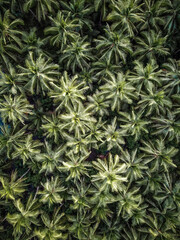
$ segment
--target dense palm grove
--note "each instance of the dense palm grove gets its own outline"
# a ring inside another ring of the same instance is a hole
[[[1,122],[0,145],[0,240],[59,240],[63,239],[72,240],[176,240],[180,239],[180,166],[179,162],[180,116],[180,64],[178,43],[180,43],[180,0],[27,0],[0,0],[0,110]]]

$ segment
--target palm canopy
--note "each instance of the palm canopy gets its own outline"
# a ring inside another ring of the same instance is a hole
[[[0,181],[2,186],[0,189],[0,197],[6,199],[6,201],[10,199],[13,200],[18,197],[21,197],[24,191],[25,193],[27,184],[25,182],[26,179],[22,176],[19,178],[17,178],[17,173],[16,171],[11,173],[11,179],[9,183],[9,180],[5,177],[0,177]]]
[[[129,38],[128,36],[119,31],[119,32],[112,31],[108,24],[107,27],[105,30],[105,32],[106,36],[100,36],[99,39],[96,40],[97,45],[96,47],[99,53],[100,59],[107,58],[111,63],[115,62],[117,64],[121,60],[122,60],[124,64],[126,61],[126,57],[128,53],[132,53],[132,50]]]
[[[68,15],[70,12],[72,19],[77,19],[77,22],[80,28],[89,28],[89,30],[93,30],[92,29],[93,22],[92,21],[88,19],[89,15],[93,12],[93,7],[89,4],[88,4],[86,0],[73,0],[67,3],[62,1],[60,3],[64,9],[63,12]]]
[[[153,29],[157,31],[158,31],[162,28],[161,27],[165,26],[165,14],[166,8],[164,7],[164,3],[167,1],[159,0],[161,1],[151,0],[145,0],[144,3],[143,8],[145,11],[144,15],[146,19],[146,21],[142,22],[141,25],[140,29],[143,30],[147,29],[148,30]]]
[[[180,79],[179,38],[180,8],[179,0],[27,0],[0,0],[0,214],[0,239],[13,240],[127,240],[179,240],[180,192],[179,172],[180,108]]]
[[[172,157],[176,155],[178,151],[177,149],[171,146],[172,147],[166,147],[164,143],[162,138],[156,140],[155,144],[154,144],[151,142],[147,143],[143,141],[144,147],[140,148],[147,154],[146,157],[149,161],[153,161],[154,159],[154,167],[151,169],[154,171],[158,168],[162,166],[167,172],[168,167],[176,167],[176,166],[173,162]]]
[[[93,163],[98,172],[97,173],[97,174],[93,176],[93,181],[100,181],[101,183],[101,189],[106,189],[117,192],[122,190],[124,187],[123,181],[124,182],[128,181],[127,180],[126,176],[124,176],[124,174],[126,171],[126,165],[124,164],[120,164],[119,158],[117,154],[114,158],[113,158],[111,154],[110,154],[108,159],[105,161],[98,159],[98,161]]]
[[[49,35],[50,43],[51,44],[54,46],[61,46],[61,50],[64,49],[64,46],[71,41],[76,39],[79,34],[76,31],[76,27],[78,27],[77,21],[76,19],[72,20],[70,18],[69,14],[66,16],[63,15],[61,11],[58,11],[56,18],[49,17],[52,23],[52,25],[51,27],[47,27],[44,31],[45,35]]]
[[[150,121],[146,121],[148,120],[142,118],[143,112],[136,112],[136,113],[132,110],[130,114],[122,112],[119,112],[120,116],[120,118],[119,118],[122,123],[120,126],[126,133],[131,135],[135,137],[135,140],[138,140],[143,133],[148,133],[147,125],[150,124]]]
[[[61,78],[58,82],[57,84],[52,84],[53,89],[50,93],[49,95],[53,98],[55,103],[57,106],[56,111],[69,105],[73,106],[75,104],[81,103],[82,100],[85,100],[84,93],[88,88],[89,87],[85,86],[84,82],[80,82],[78,79],[78,75],[76,75],[70,78],[67,73],[68,72],[64,72],[63,76]]]
[[[111,108],[114,112],[115,109],[120,110],[122,102],[125,102],[131,104],[136,97],[135,92],[134,94],[135,89],[132,84],[128,81],[127,82],[127,77],[122,72],[118,72],[117,75],[110,75],[106,80],[107,83],[106,83],[99,88],[102,90],[101,94],[106,96],[106,98],[110,100]]]
[[[162,85],[162,78],[163,80],[162,70],[159,70],[159,69],[158,65],[153,61],[155,60],[150,60],[150,61],[145,67],[142,62],[136,61],[135,62],[134,72],[130,75],[128,79],[135,83],[137,88],[139,91],[139,93],[142,89],[146,89],[146,90],[155,85],[160,86]]]
[[[81,39],[80,38],[76,38],[76,40],[71,43],[72,44],[67,46],[59,57],[59,63],[62,64],[66,64],[67,71],[71,69],[73,74],[80,69],[82,70],[85,68],[89,69],[90,67],[90,63],[94,58],[91,52],[90,42],[86,41],[86,37]]]
[[[9,121],[13,123],[14,126],[18,121],[19,121],[24,124],[24,120],[27,119],[28,115],[27,117],[28,114],[32,114],[32,110],[33,106],[29,104],[29,103],[26,98],[22,95],[17,96],[19,95],[14,96],[10,95],[4,95],[4,101],[1,100],[0,105],[0,111],[3,121],[7,123]]]
[[[25,88],[33,94],[36,92],[37,94],[41,92],[45,93],[46,90],[50,88],[50,83],[56,81],[56,78],[59,74],[57,70],[58,70],[58,65],[56,64],[51,63],[51,59],[46,59],[41,53],[38,58],[34,59],[34,57],[33,52],[30,52],[28,57],[25,62],[25,67],[19,66],[20,72],[18,75],[20,80],[25,82]]]
[[[5,44],[1,36],[0,38],[0,61],[2,65],[4,65],[7,69],[8,67],[8,66],[10,59],[15,62],[17,61],[17,53],[21,54],[21,49],[17,46],[13,44],[9,43],[7,43]]]
[[[31,232],[31,226],[34,225],[38,225],[39,220],[38,222],[37,216],[39,215],[39,211],[38,209],[40,205],[39,204],[36,198],[35,200],[31,194],[26,203],[26,205],[23,204],[20,199],[16,200],[14,203],[17,212],[13,214],[9,214],[8,212],[7,218],[6,216],[8,222],[13,225],[14,229],[13,234],[17,239],[19,239],[22,233],[25,231],[27,235]]]
[[[46,18],[48,13],[52,13],[53,12],[53,8],[57,8],[56,9],[60,6],[59,5],[58,1],[54,0],[42,0],[38,1],[34,0],[26,0],[24,3],[23,8],[25,12],[31,11],[32,13],[31,9],[35,7],[36,7],[36,16],[39,22],[43,19],[44,21]]]
[[[15,95],[19,93],[24,93],[23,84],[18,80],[18,76],[17,71],[12,65],[12,64],[9,63],[7,66],[8,70],[6,73],[0,70],[1,79],[0,86],[1,88],[0,93],[3,94],[7,94],[11,93],[11,94]]]
[[[142,3],[141,5],[139,0],[119,0],[115,1],[112,1],[114,2],[110,5],[112,8],[112,12],[107,16],[107,20],[109,21],[113,21],[112,28],[113,30],[117,29],[121,29],[127,31],[130,36],[133,36],[137,31],[136,25],[139,23],[144,21],[142,6],[143,5]]]
[[[62,184],[56,176],[55,180],[52,176],[51,179],[47,179],[47,183],[46,181],[43,185],[43,183],[41,183],[43,188],[43,190],[41,190],[37,193],[41,195],[40,201],[43,203],[47,203],[49,207],[54,203],[61,203],[63,199],[60,193],[66,190],[65,189],[62,185],[61,187]]]
[[[55,240],[60,238],[62,239],[66,239],[66,235],[64,234],[63,233],[63,229],[64,231],[66,227],[65,222],[63,219],[64,213],[58,213],[60,212],[60,208],[57,208],[53,213],[51,220],[48,214],[44,213],[41,216],[42,221],[44,226],[42,227],[38,227],[34,232],[34,236],[38,237],[39,240],[44,240],[42,239],[51,240]]]
[[[139,38],[139,36],[136,40],[138,45],[137,49],[134,54],[134,56],[139,56],[139,60],[148,59],[153,59],[157,60],[158,57],[164,56],[168,56],[169,54],[169,49],[166,47],[165,46],[167,40],[167,36],[163,37],[161,32],[157,33],[153,30],[152,30],[149,32],[146,31],[141,33],[142,37],[143,38]]]
[[[160,115],[160,113],[165,113],[166,111],[166,109],[171,109],[172,105],[172,104],[171,100],[167,97],[166,96],[164,91],[162,89],[161,91],[159,90],[153,91],[155,90],[151,87],[152,88],[148,89],[147,93],[145,92],[141,94],[141,101],[140,99],[138,108],[144,108],[145,111],[146,109],[146,116],[149,116],[151,113],[156,112],[157,115]]]
[[[70,132],[74,132],[75,136],[79,137],[81,134],[85,134],[88,128],[89,121],[90,122],[96,122],[96,119],[90,115],[92,114],[91,113],[88,108],[85,109],[82,103],[77,105],[76,105],[73,107],[67,107],[67,113],[60,116],[63,121],[62,128],[67,130]]]
[[[13,15],[11,14],[9,10],[7,10],[4,14],[3,18],[0,14],[0,33],[4,44],[11,43],[9,42],[13,43],[13,42],[20,47],[22,47],[21,41],[19,37],[20,36],[22,36],[22,31],[19,31],[17,27],[18,25],[22,25],[24,24],[23,20],[19,19],[16,19],[11,21],[11,17],[13,20]]]

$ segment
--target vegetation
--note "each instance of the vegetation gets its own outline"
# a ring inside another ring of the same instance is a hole
[[[180,60],[179,56],[180,28],[180,0],[8,0],[0,0],[0,207],[0,240],[135,240],[180,240],[180,153],[179,149],[180,137]]]

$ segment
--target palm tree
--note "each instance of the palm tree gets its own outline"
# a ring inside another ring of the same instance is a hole
[[[134,34],[138,32],[136,25],[137,24],[144,21],[143,11],[141,7],[142,7],[143,4],[138,0],[119,0],[115,1],[113,0],[112,4],[110,5],[112,9],[112,12],[107,16],[107,20],[113,22],[112,27],[113,31],[114,30],[118,29],[127,31],[127,32],[131,37],[135,35]]]
[[[80,180],[82,176],[89,176],[88,173],[89,162],[85,162],[85,161],[88,156],[81,156],[70,153],[67,158],[65,162],[64,160],[62,163],[63,166],[58,167],[58,169],[60,172],[64,172],[67,173],[68,177],[67,175],[66,181],[73,180],[75,182],[77,182],[77,180]]]
[[[22,46],[22,44],[19,36],[22,36],[22,31],[17,30],[16,28],[18,25],[22,25],[24,24],[23,20],[20,19],[10,20],[14,18],[13,16],[8,9],[7,11],[6,9],[6,13],[5,11],[4,16],[0,15],[0,30],[1,38],[4,44],[5,45],[9,43],[14,43],[16,46],[21,48]]]
[[[24,164],[30,159],[32,162],[36,154],[40,153],[40,151],[39,147],[43,146],[42,145],[38,140],[34,140],[32,134],[29,134],[26,138],[21,140],[22,141],[18,143],[14,146],[14,150],[12,155],[13,159],[16,158],[16,159],[19,158],[23,160],[23,164]]]
[[[91,52],[92,48],[90,47],[90,43],[86,41],[86,37],[82,38],[76,38],[76,40],[72,42],[65,48],[59,58],[59,63],[62,64],[60,65],[65,64],[67,70],[71,69],[71,70],[74,75],[76,71],[81,69],[82,71],[84,68],[89,69],[90,67],[90,63],[94,58]]]
[[[17,53],[19,53],[20,55],[21,51],[20,48],[15,45],[11,43],[6,43],[6,45],[3,41],[2,37],[0,37],[0,60],[1,64],[2,64],[7,68],[8,68],[9,60],[10,59],[16,62],[17,60]]]
[[[110,3],[112,3],[112,0],[95,0],[94,3],[94,7],[96,12],[101,11],[101,16],[102,20],[106,20],[106,19],[108,12],[109,9],[108,8]]]
[[[86,135],[87,140],[88,138],[89,144],[92,147],[90,148],[94,148],[98,149],[99,145],[100,144],[104,142],[104,134],[103,127],[104,127],[106,122],[103,122],[101,117],[100,117],[95,125],[93,122],[90,122],[88,128],[89,126],[89,130]]]
[[[56,208],[58,209],[55,209],[51,218],[50,218],[48,214],[44,212],[41,216],[42,221],[44,226],[42,227],[40,227],[35,230],[33,235],[37,237],[40,240],[54,240],[63,239],[67,239],[67,234],[63,234],[65,233],[63,232],[66,228],[66,224],[64,219],[63,218],[65,214],[64,213],[60,213],[59,215],[60,208]]]
[[[123,137],[125,136],[125,131],[123,131],[117,127],[117,118],[115,117],[111,123],[112,124],[106,125],[104,127],[104,135],[106,140],[105,140],[104,144],[107,144],[107,150],[116,149],[117,152],[120,152],[122,149],[122,145],[126,144]]]
[[[163,6],[165,2],[166,1],[160,0],[161,1],[151,0],[145,0],[144,4],[145,14],[144,12],[145,21],[141,23],[141,25],[140,29],[143,30],[148,30],[153,29],[157,31],[158,31],[163,27],[164,27],[166,22],[165,21],[165,12],[168,10]]]
[[[122,227],[120,226],[120,222],[116,219],[111,219],[111,221],[106,221],[106,225],[105,225],[103,229],[102,227],[103,239],[106,240],[117,240],[121,238],[121,236],[120,232]]]
[[[93,177],[92,181],[101,183],[101,185],[100,189],[105,190],[110,190],[113,192],[118,192],[123,190],[124,186],[124,184],[123,183],[127,181],[127,179],[125,175],[126,169],[126,165],[124,164],[120,164],[119,156],[118,155],[112,156],[112,154],[109,154],[109,158],[104,161],[103,161],[99,159],[97,161],[93,161],[93,165],[96,170],[98,171],[97,174],[92,176]]]
[[[37,199],[31,195],[30,195],[26,203],[26,205],[22,204],[21,200],[19,199],[13,202],[18,212],[16,212],[12,214],[8,213],[6,217],[7,221],[11,224],[13,225],[13,235],[15,238],[16,239],[20,239],[21,235],[25,233],[26,233],[28,237],[30,233],[33,225],[38,225],[39,221],[37,217],[38,217],[40,211],[39,210],[40,204],[39,204]]]
[[[82,154],[80,155],[84,156],[88,157],[90,153],[91,143],[89,138],[84,135],[79,136],[71,136],[65,133],[64,132],[64,136],[66,141],[65,147],[67,152],[68,150],[70,154]]]
[[[1,86],[0,94],[10,94],[8,93],[15,95],[19,93],[24,93],[24,91],[23,87],[21,83],[18,79],[17,74],[17,70],[11,65],[13,64],[8,63],[7,66],[7,70],[8,71],[4,72],[0,70],[1,81],[0,82],[0,88]]]
[[[121,150],[120,160],[122,161],[126,164],[127,170],[127,178],[129,179],[130,183],[135,180],[136,181],[138,179],[143,178],[144,174],[145,174],[145,170],[149,169],[148,168],[147,163],[145,162],[142,153],[141,155],[137,155],[137,149],[136,149],[131,152],[128,152],[128,150],[122,151]]]
[[[148,235],[148,234],[143,233],[138,230],[134,227],[135,228],[128,226],[130,227],[124,228],[123,227],[123,231],[122,235],[124,239],[125,240],[138,240],[136,239],[140,240],[144,240],[147,239]]]
[[[61,1],[60,3],[64,9],[63,12],[64,13],[68,15],[70,13],[71,18],[73,19],[77,19],[77,22],[81,29],[82,28],[87,29],[92,31],[93,20],[92,22],[89,17],[89,16],[93,11],[93,7],[84,0],[72,0],[72,1],[68,3]]]
[[[99,114],[97,115],[104,117],[102,116],[109,115],[109,113],[108,108],[110,104],[109,105],[109,101],[106,100],[106,96],[101,94],[101,92],[97,90],[96,91],[92,96],[90,95],[88,95],[88,104],[87,108],[91,110],[93,114]]]
[[[120,195],[119,193],[117,197],[118,205],[118,216],[120,215],[124,218],[126,218],[126,215],[128,215],[128,218],[132,216],[133,216],[134,212],[138,210],[141,206],[140,206],[142,202],[142,198],[140,194],[137,193],[139,193],[139,189],[137,189],[139,188],[133,189],[126,191],[128,190],[123,190]]]
[[[43,188],[44,189],[40,191],[37,193],[41,195],[40,201],[44,203],[47,203],[49,207],[56,203],[62,203],[63,199],[60,193],[64,192],[65,190],[64,186],[62,186],[62,182],[59,179],[57,175],[54,179],[54,177],[51,177],[50,181],[48,178],[47,181],[43,184],[42,182],[41,184]]]
[[[145,217],[147,213],[146,214],[146,210],[148,206],[147,204],[143,204],[144,199],[143,198],[141,202],[138,207],[138,208],[133,210],[131,215],[127,213],[126,214],[124,218],[124,219],[126,222],[130,221],[132,222],[132,226],[139,226],[145,223],[146,219]]]
[[[142,187],[142,191],[143,195],[154,194],[155,194],[161,189],[161,185],[163,180],[161,175],[158,171],[154,171],[153,167],[150,171],[146,171],[146,173],[143,177],[143,178],[137,181],[137,186]],[[148,159],[145,163],[147,164],[149,161]]]
[[[101,36],[97,39],[95,41],[97,45],[96,44],[96,49],[97,49],[101,60],[102,59],[108,58],[110,62],[113,63],[117,64],[122,60],[125,65],[126,61],[126,58],[128,53],[132,54],[132,50],[130,41],[128,36],[124,35],[123,33],[119,31],[119,32],[112,31],[108,24],[105,30],[105,36]]]
[[[154,124],[152,125],[154,129],[153,133],[151,134],[156,135],[163,134],[165,138],[169,139],[168,140],[168,141],[172,141],[174,138],[178,144],[179,143],[180,137],[180,120],[178,120],[177,114],[173,113],[175,112],[170,112],[168,109],[167,113],[167,117],[166,118],[161,116],[157,117],[153,117],[151,118]]]
[[[166,1],[165,2],[166,8],[166,12],[168,15],[166,19],[166,24],[165,28],[166,28],[169,34],[171,34],[178,31],[178,27],[180,22],[179,23],[180,11],[180,4],[178,0],[172,1],[168,0]]]
[[[159,189],[154,197],[155,200],[159,202],[158,203],[162,204],[163,202],[163,207],[165,211],[161,212],[161,211],[159,212],[163,215],[166,215],[166,212],[175,210],[175,213],[177,213],[176,217],[178,216],[180,203],[179,204],[180,193],[179,188],[180,190],[180,184],[178,180],[173,181],[173,173],[165,172],[167,173],[163,173],[162,178],[162,182],[163,186]],[[173,217],[173,213],[171,216],[170,216]],[[175,221],[177,220],[175,217]],[[172,218],[171,219],[168,220],[172,220]],[[172,226],[173,228],[175,227],[173,226]]]
[[[109,79],[105,79],[107,83],[103,84],[105,85],[100,86],[101,91],[102,90],[101,94],[106,96],[106,99],[110,100],[111,108],[111,109],[113,112],[116,108],[118,112],[119,111],[123,102],[125,102],[129,104],[132,104],[133,100],[131,99],[136,99],[135,89],[130,82],[127,81],[127,77],[122,72],[118,72],[116,78],[116,75],[111,75],[110,74]]]
[[[110,204],[114,202],[116,202],[112,193],[110,193],[108,189],[102,189],[101,184],[100,185],[98,181],[96,182],[94,182],[91,189],[89,190],[90,194],[92,194],[90,198],[90,202],[92,206],[91,208],[92,210],[91,217],[96,219],[97,220],[96,227],[102,221],[108,224],[110,218],[111,220],[113,212],[110,210],[109,205]]]
[[[47,55],[43,47],[45,47],[46,41],[47,43],[46,39],[43,39],[37,36],[37,29],[36,27],[32,27],[29,32],[23,32],[22,35],[23,48],[22,51],[24,53],[33,51],[38,57],[41,54]]]
[[[144,66],[142,62],[136,61],[135,62],[135,66],[131,74],[128,79],[132,81],[136,86],[139,92],[141,92],[141,90],[146,90],[150,88],[151,87],[157,86],[161,86],[162,84],[162,71],[161,69],[160,71],[158,66],[153,59],[151,61]]]
[[[34,59],[33,52],[30,52],[28,57],[25,62],[25,67],[19,66],[21,73],[18,74],[20,80],[25,82],[25,86],[24,87],[33,94],[38,94],[42,92],[44,94],[50,87],[50,83],[56,81],[56,78],[59,74],[58,69],[58,65],[51,62],[50,58],[46,59],[41,53],[38,58]]]
[[[18,126],[17,124],[13,126],[13,128],[8,126],[8,125],[1,126],[0,143],[0,154],[2,154],[2,155],[6,153],[7,154],[7,158],[11,158],[11,156],[17,143],[19,143],[21,141],[22,137],[25,133],[26,125],[22,128],[23,127],[19,128],[19,124]]]
[[[143,133],[148,133],[147,126],[148,125],[150,124],[150,121],[145,120],[147,119],[142,119],[143,111],[139,112],[134,112],[134,110],[133,109],[129,115],[127,112],[119,112],[120,116],[120,121],[123,123],[119,125],[124,131],[125,129],[125,133],[129,134],[135,137],[135,141],[139,140],[140,136],[142,136]]]
[[[74,238],[79,240],[88,239],[89,229],[90,224],[91,226],[91,221],[89,216],[86,216],[86,214],[80,215],[82,214],[79,214],[75,215],[69,215],[68,218],[69,223],[70,221],[70,226],[68,228],[69,236],[70,238],[74,237]]]
[[[112,219],[113,212],[112,211],[107,204],[107,206],[104,206],[96,205],[92,208],[92,212],[91,216],[92,214],[91,218],[95,218],[98,224],[100,222],[104,222],[106,223]]]
[[[54,139],[54,142],[57,143],[60,141],[64,134],[62,130],[62,124],[60,122],[60,115],[52,114],[51,117],[48,117],[44,116],[44,120],[42,125],[41,127],[44,132],[44,137],[45,135],[48,140],[50,138]]]
[[[112,74],[116,74],[114,73],[121,71],[122,67],[120,63],[116,64],[112,64],[111,62],[111,58],[106,58],[108,57],[104,58],[98,61],[92,63],[92,71],[95,75],[95,76],[99,78],[100,76],[99,84],[101,81],[101,79],[105,78]]]
[[[29,103],[26,98],[22,95],[14,95],[16,96],[8,95],[4,95],[4,99],[1,99],[0,104],[0,110],[1,116],[4,122],[6,123],[9,121],[13,123],[14,126],[19,120],[22,124],[24,124],[24,120],[28,118],[28,114],[32,114],[32,110],[33,106],[29,104]]]
[[[72,132],[74,132],[75,136],[80,137],[82,133],[83,134],[85,134],[87,132],[89,123],[92,122],[96,123],[96,120],[92,115],[88,108],[84,108],[84,107],[81,102],[78,105],[74,105],[74,107],[67,106],[67,112],[66,114],[62,114],[60,118],[63,120],[62,129],[67,130],[71,133]]]
[[[146,219],[146,223],[147,227],[141,228],[138,230],[141,232],[146,233],[153,239],[162,239],[166,240],[171,239],[175,240],[177,236],[173,231],[168,231],[170,230],[170,226],[166,223],[166,219],[158,215],[159,214],[151,213],[153,214],[149,214]]]
[[[36,17],[39,22],[43,19],[44,20],[45,20],[48,13],[53,13],[54,8],[58,9],[59,5],[58,1],[54,0],[38,0],[40,1],[32,0],[26,0],[23,6],[23,7],[24,12],[29,12],[29,11],[34,14],[32,10],[30,9],[36,8]]]
[[[22,36],[22,31],[17,30],[16,27],[19,25],[23,25],[23,20],[20,19],[10,20],[14,18],[14,17],[10,12],[9,10],[6,10],[3,16],[0,13],[0,36],[1,34],[0,41],[0,54],[3,63],[7,64],[8,59],[9,57],[14,60],[16,60],[16,58],[13,52],[21,53],[21,49],[20,49],[22,46],[21,40],[19,36]]]
[[[65,48],[65,46],[71,42],[73,40],[78,39],[76,38],[80,35],[76,32],[76,28],[80,26],[77,23],[77,19],[70,20],[70,14],[69,14],[65,17],[60,10],[58,12],[55,18],[49,17],[51,21],[52,25],[51,27],[47,27],[44,31],[45,35],[49,35],[50,43],[51,45],[55,46],[60,47],[61,51]]]
[[[167,59],[169,60],[168,62],[163,64],[164,71],[164,75],[162,79],[163,79],[164,87],[165,90],[168,95],[177,94],[179,94],[180,92],[180,61],[178,61],[174,59]]]
[[[81,103],[82,100],[85,100],[84,94],[85,92],[88,88],[89,87],[84,85],[86,84],[83,82],[78,81],[78,75],[76,75],[71,78],[69,77],[67,72],[64,72],[63,76],[60,79],[57,84],[52,84],[53,90],[50,91],[49,94],[54,100],[54,102],[56,105],[56,111],[57,111],[65,107],[65,108],[69,105],[74,106],[72,105],[77,104]]]
[[[10,200],[14,200],[18,197],[22,197],[22,195],[26,190],[27,183],[26,185],[25,181],[26,179],[24,177],[27,172],[24,174],[19,178],[17,176],[17,171],[15,171],[11,173],[10,180],[5,176],[1,176],[0,178],[0,182],[2,186],[1,185],[0,192],[0,198],[5,198],[7,202],[10,198]]]
[[[91,91],[93,90],[93,81],[94,83],[97,79],[95,75],[93,74],[93,70],[89,70],[85,68],[84,67],[83,71],[81,71],[78,75],[79,81],[85,82],[83,83],[88,86]]]
[[[154,142],[154,143],[150,141],[148,142],[142,141],[144,146],[145,147],[140,147],[141,150],[145,153],[146,153],[145,158],[147,160],[150,162],[154,161],[154,165],[151,166],[151,171],[155,171],[160,169],[162,167],[167,172],[169,167],[178,167],[174,164],[173,159],[173,158],[177,153],[178,151],[179,150],[174,147],[170,146],[169,147],[165,146],[165,144],[162,138],[158,139]]]
[[[83,180],[79,182],[76,182],[75,184],[75,188],[72,188],[70,191],[70,196],[71,194],[70,200],[71,198],[72,204],[70,206],[73,210],[77,210],[80,214],[81,215],[85,214],[90,208],[90,202],[88,196],[87,196],[90,186],[86,186],[83,182]]]
[[[171,109],[172,105],[172,103],[170,99],[166,96],[164,91],[163,90],[159,90],[155,91],[155,89],[151,87],[150,87],[147,92],[148,93],[144,92],[143,91],[141,95],[140,93],[141,99],[138,103],[138,104],[137,108],[140,109],[146,110],[146,115],[144,116],[149,116],[155,112],[157,115],[164,114],[165,114],[167,110],[165,109]]]
[[[36,155],[35,160],[39,163],[41,164],[39,173],[45,172],[45,174],[48,174],[54,172],[58,167],[62,161],[61,158],[62,154],[62,150],[61,146],[57,149],[52,149],[52,146],[46,141],[45,140],[44,148],[44,152],[42,152]]]
[[[166,46],[167,36],[163,37],[161,32],[159,31],[158,35],[154,30],[152,30],[148,32],[146,31],[141,33],[141,36],[143,37],[138,37],[137,36],[136,41],[138,45],[136,50],[134,54],[134,57],[138,57],[139,60],[142,60],[147,59],[149,60],[154,59],[156,62],[159,57],[164,56],[164,57],[169,55],[169,50]]]

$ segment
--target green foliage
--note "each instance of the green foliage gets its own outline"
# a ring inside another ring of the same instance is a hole
[[[63,48],[64,50],[64,46],[71,41],[76,39],[78,35],[78,34],[75,30],[75,28],[79,26],[76,19],[71,20],[70,18],[70,14],[69,14],[65,17],[62,13],[61,11],[58,11],[56,18],[49,17],[52,22],[52,26],[51,27],[47,27],[44,31],[45,35],[50,35],[49,40],[50,38],[50,44],[52,44],[54,46],[60,46],[61,51]]]
[[[36,236],[41,240],[45,239],[48,240],[55,240],[60,238],[61,239],[67,239],[65,234],[63,234],[63,230],[65,230],[66,226],[64,221],[63,220],[64,213],[58,214],[60,209],[58,208],[57,210],[56,208],[51,219],[49,218],[48,214],[44,213],[41,216],[42,221],[44,226],[36,229],[34,233],[34,236]]]
[[[58,70],[58,65],[56,64],[50,63],[51,61],[50,59],[46,59],[41,53],[37,59],[34,59],[33,52],[29,52],[29,56],[26,60],[25,65],[25,67],[19,66],[21,73],[18,74],[20,80],[25,82],[25,88],[33,94],[37,93],[38,94],[42,92],[44,93],[46,90],[50,88],[50,83],[55,81],[59,73],[58,74],[57,68]]]
[[[61,187],[62,183],[59,180],[57,176],[55,179],[52,177],[51,176],[51,180],[47,180],[47,182],[43,184],[42,182],[43,190],[38,193],[39,194],[41,195],[40,201],[44,203],[48,203],[49,208],[53,203],[61,203],[63,200],[61,196],[60,197],[60,193],[64,191],[65,189],[62,185]]]
[[[62,53],[63,53],[61,57],[60,55],[59,62],[60,64],[64,63],[66,67],[67,71],[71,69],[73,74],[79,69],[83,70],[85,68],[89,69],[90,65],[89,62],[94,59],[91,53],[90,43],[86,41],[86,38],[77,38],[77,36],[75,41],[74,41],[64,49]]]
[[[131,99],[136,99],[136,93],[134,93],[135,89],[131,83],[127,80],[127,76],[122,73],[123,72],[118,72],[117,75],[111,75],[110,74],[109,79],[105,79],[106,81],[106,83],[104,85],[100,86],[101,91],[102,90],[101,94],[106,96],[106,99],[110,99],[111,110],[114,111],[116,108],[118,112],[119,111],[121,107],[122,102],[125,102],[129,104],[132,104],[133,100]]]
[[[114,59],[116,65],[117,64],[122,60],[124,64],[125,62],[126,64],[126,57],[128,53],[131,53],[132,55],[132,50],[129,38],[128,37],[128,36],[122,34],[122,32],[115,32],[110,29],[109,25],[108,24],[105,30],[105,36],[100,36],[99,39],[96,40],[97,45],[96,47],[99,53],[100,59],[106,58],[107,59],[112,63]]]
[[[2,186],[0,189],[0,197],[6,199],[6,201],[10,199],[13,200],[15,200],[15,197],[22,197],[22,193],[26,190],[25,189],[26,184],[24,182],[25,180],[22,175],[21,178],[17,179],[17,173],[16,171],[11,173],[11,176],[10,183],[7,177],[0,177],[0,181]]]
[[[99,172],[95,175],[93,177],[93,181],[99,181],[101,184],[100,189],[102,190],[111,189],[113,192],[122,191],[123,187],[124,187],[123,182],[127,182],[127,178],[123,175],[126,171],[126,165],[124,164],[120,164],[118,155],[117,155],[113,158],[111,154],[109,156],[108,163],[106,160],[105,162],[99,159],[98,160],[97,162],[93,162],[93,163],[95,167]]]
[[[46,19],[46,15],[49,13],[47,12],[52,13],[53,11],[53,7],[58,8],[59,6],[58,2],[55,0],[42,0],[38,1],[34,0],[26,0],[23,6],[24,11],[27,12],[31,10],[32,8],[36,7],[35,15],[39,22],[43,19],[44,20]],[[30,12],[33,13],[34,16],[34,13],[32,11]]]
[[[134,36],[135,32],[137,31],[136,24],[137,24],[144,21],[142,11],[142,5],[139,0],[115,0],[117,1],[112,1],[111,8],[112,8],[112,12],[107,16],[107,20],[113,22],[112,26],[113,30],[117,29],[121,29],[123,31],[127,31],[130,36]]]
[[[19,121],[23,124],[24,124],[24,120],[27,119],[27,115],[30,114],[32,114],[32,110],[33,106],[28,103],[27,99],[25,99],[23,95],[19,95],[14,96],[10,95],[4,95],[4,99],[1,100],[0,105],[0,111],[2,118],[5,123],[10,122],[12,122],[14,126],[18,120]]]
[[[8,222],[13,225],[14,229],[13,234],[16,239],[20,239],[20,237],[25,230],[26,234],[29,234],[31,230],[31,225],[38,225],[39,220],[38,222],[37,216],[39,215],[39,211],[38,209],[40,205],[37,203],[37,199],[33,198],[33,197],[34,196],[30,195],[25,206],[22,203],[20,199],[16,200],[14,203],[15,206],[18,212],[13,214],[9,214],[8,212],[7,218],[6,216]]]
[[[76,104],[81,103],[82,100],[85,100],[85,98],[83,94],[88,88],[83,82],[78,81],[78,77],[77,75],[72,78],[69,78],[68,74],[67,76],[67,72],[64,72],[64,74],[58,82],[58,84],[53,84],[53,89],[50,93],[50,96],[53,98],[56,105],[57,106],[56,111],[69,105],[73,106],[76,102]]]
[[[0,0],[0,239],[7,240],[140,240],[178,240],[180,235],[180,166],[179,162],[180,116],[180,61],[179,57],[180,27],[180,0],[174,0],[14,0]]]

